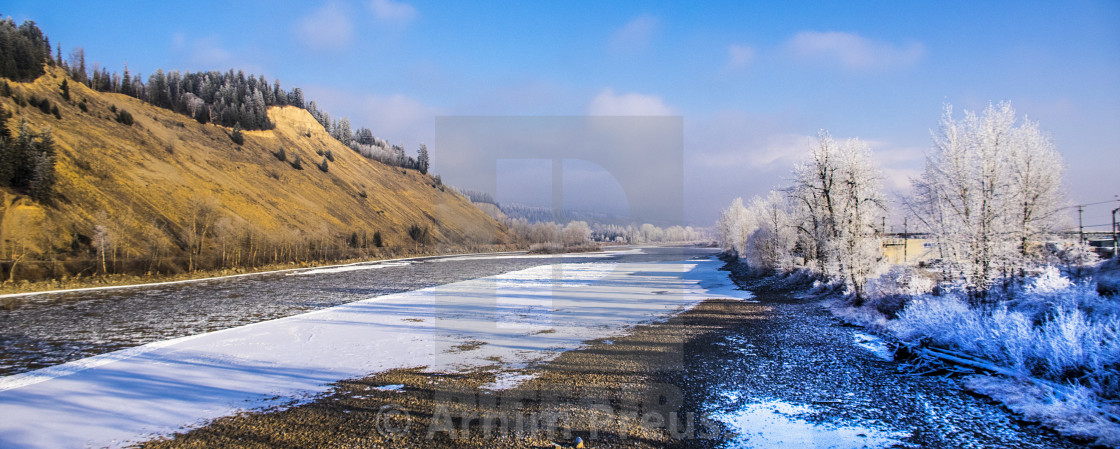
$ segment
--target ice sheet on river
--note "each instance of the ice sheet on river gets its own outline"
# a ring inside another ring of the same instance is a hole
[[[493,357],[498,357],[512,370],[580,346],[584,341],[618,334],[628,326],[653,321],[689,307],[706,298],[737,294],[716,259],[671,263],[603,263],[547,265],[509,273],[369,299],[309,313],[225,330],[155,343],[0,379],[0,447],[51,447],[120,446],[249,409],[301,400],[329,389],[332,382],[395,368],[425,366],[430,370],[458,370],[493,364]]]

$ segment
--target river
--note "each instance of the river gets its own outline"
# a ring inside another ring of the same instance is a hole
[[[690,247],[615,248],[606,252],[562,255],[533,255],[521,253],[439,256],[282,271],[184,282],[106,289],[91,289],[4,297],[0,314],[0,376],[12,375],[152,342],[215,331],[294,315],[364,299],[562,262],[568,263],[618,262],[623,263],[673,261],[714,255],[717,249]]]

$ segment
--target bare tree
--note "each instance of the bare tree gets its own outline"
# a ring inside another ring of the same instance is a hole
[[[194,271],[196,267],[196,261],[201,256],[206,244],[206,239],[211,233],[218,216],[218,207],[216,201],[211,198],[205,199],[196,199],[190,206],[185,227],[185,235],[189,254],[188,271]]]
[[[92,243],[97,253],[98,259],[100,260],[101,270],[102,274],[107,274],[107,269],[106,256],[111,248],[112,244],[110,233],[104,225],[99,224],[94,226],[94,230],[92,239]]]

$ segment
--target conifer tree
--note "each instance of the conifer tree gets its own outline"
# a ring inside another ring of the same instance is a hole
[[[417,163],[417,167],[422,174],[428,174],[429,162],[430,164],[428,151],[426,145],[421,144],[418,152]]]
[[[131,96],[133,95],[132,88],[132,82],[130,74],[126,63],[124,68],[120,86],[117,90],[122,94]]]
[[[55,179],[55,154],[54,143],[52,133],[48,130],[39,134],[37,141],[32,144],[32,156],[29,161],[30,177],[28,184],[28,194],[35,200],[41,203],[46,203],[51,200]]]

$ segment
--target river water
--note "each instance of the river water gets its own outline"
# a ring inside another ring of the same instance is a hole
[[[151,342],[208,332],[294,315],[363,299],[556,263],[619,262],[623,263],[673,261],[712,256],[717,250],[707,248],[676,247],[672,248],[629,248],[604,252],[550,256],[509,253],[489,255],[429,257],[277,272],[158,285],[16,296],[0,300],[0,376],[16,374]]]

